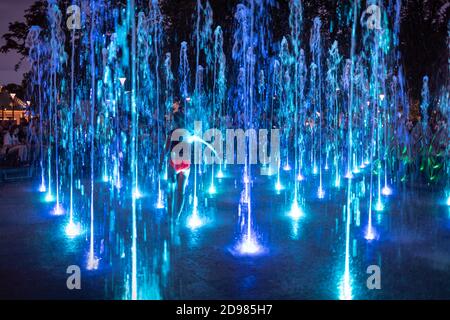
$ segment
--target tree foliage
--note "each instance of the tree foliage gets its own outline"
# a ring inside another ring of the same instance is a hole
[[[446,40],[450,6],[447,0],[402,0],[402,6],[400,44],[408,82],[413,97],[419,100],[422,80],[423,75],[429,75],[432,80],[432,91],[440,89],[436,86],[448,77],[447,58],[448,54]],[[323,23],[322,37],[325,46],[331,46],[331,41],[338,40],[341,52],[345,55],[349,55],[349,48],[351,29],[348,14],[352,2],[348,0],[303,0],[304,15],[303,22],[303,46],[306,45],[314,17],[320,16]],[[197,1],[193,0],[159,0],[163,12],[165,16],[165,42],[164,47],[176,59],[181,41],[192,41]],[[1,37],[6,41],[4,45],[0,48],[0,52],[7,53],[13,51],[18,52],[22,57],[15,67],[16,71],[28,53],[25,42],[30,27],[35,25],[41,27],[45,37],[49,32],[48,23],[46,15],[47,1],[38,0],[25,11],[25,22],[13,22],[9,24],[9,31]],[[214,15],[214,28],[219,25],[223,27],[225,39],[231,39],[234,25],[234,11],[237,4],[249,0],[210,0]],[[289,16],[289,1],[261,0],[275,3],[269,13],[272,17],[273,38],[272,42],[275,48],[284,35],[289,35],[289,26],[287,17]],[[137,7],[148,15],[148,0],[137,0]],[[109,0],[110,7],[126,6],[126,0]],[[64,14],[68,5],[72,4],[72,0],[59,0],[61,10]],[[390,7],[395,6],[396,0],[386,1]],[[231,40],[227,40],[225,47],[232,47]],[[67,33],[66,39],[70,38]]]

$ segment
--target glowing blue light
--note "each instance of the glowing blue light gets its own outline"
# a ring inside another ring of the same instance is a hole
[[[284,171],[290,171],[291,169],[291,165],[290,167],[289,163],[286,163],[284,167],[283,168]]]
[[[187,221],[187,225],[191,230],[195,230],[199,228],[204,224],[200,217],[198,213],[198,198],[196,197],[194,197],[193,204],[193,210],[191,215],[188,219]]]
[[[45,193],[47,190],[45,184],[41,184],[39,187],[39,192],[41,193]]]
[[[297,177],[297,180],[300,181],[304,181],[305,179],[305,178],[300,172]]]
[[[275,184],[275,188],[277,191],[281,191],[283,188],[283,187],[280,182],[281,181],[277,181],[276,186]]]
[[[313,169],[313,174],[316,175],[318,174],[318,167],[315,165]]]
[[[350,171],[346,173],[345,176],[346,179],[353,179],[354,176],[352,172]]]
[[[340,188],[341,184],[341,181],[340,176],[337,176],[335,180],[335,184],[334,184],[336,188]]]
[[[164,207],[163,195],[161,190],[159,190],[157,203],[156,204],[156,208],[159,209],[163,209]]]
[[[448,196],[446,204],[448,205],[446,206],[450,206],[450,196]]]
[[[209,188],[208,191],[210,195],[211,193],[211,195],[216,193],[216,189],[213,183]]]
[[[386,186],[384,187],[383,187],[381,191],[382,195],[387,196],[393,195],[392,194],[392,189],[387,186]]]
[[[75,237],[81,234],[81,228],[80,224],[76,224],[72,221],[71,220],[67,226],[66,225],[65,231],[67,236],[71,238]]]
[[[54,196],[50,193],[47,193],[45,197],[45,202],[54,202],[55,200]]]
[[[99,265],[99,259],[94,256],[93,254],[89,254],[89,256],[87,266],[87,270],[97,270]]]
[[[289,213],[289,216],[294,220],[299,220],[302,216],[303,218],[304,214],[303,210],[299,207],[298,202],[295,198],[292,204],[291,209]]]
[[[188,221],[187,226],[192,230],[194,230],[200,228],[203,224],[203,222],[198,215],[197,211],[195,210],[192,215],[188,218]]]
[[[353,299],[352,294],[352,289],[350,276],[349,271],[346,270],[340,287],[340,294],[339,299],[342,300],[351,300]]]
[[[373,227],[369,226],[366,231],[365,235],[365,239],[369,241],[371,241],[375,239],[376,237],[376,233]]]
[[[258,243],[253,237],[244,236],[244,240],[239,244],[237,248],[238,252],[242,255],[257,255],[263,251],[261,246]]]
[[[139,189],[136,189],[133,193],[133,198],[139,200],[137,199],[141,199],[143,196]]]
[[[384,210],[384,206],[380,200],[378,200],[375,206],[375,210],[378,212],[380,212]]]
[[[244,184],[249,184],[250,182],[249,177],[246,175],[245,174],[243,178]]]
[[[221,169],[217,174],[217,178],[219,178],[220,179],[224,177],[224,175]]]
[[[109,177],[106,175],[104,175],[102,179],[102,181],[106,183],[107,182],[109,181]]]
[[[325,192],[323,188],[321,187],[319,187],[317,195],[319,199],[323,199],[325,196]]]
[[[60,216],[64,214],[64,210],[60,204],[57,204],[54,209],[53,211],[53,215],[58,216]]]

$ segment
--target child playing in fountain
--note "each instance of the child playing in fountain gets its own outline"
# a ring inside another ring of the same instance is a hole
[[[180,103],[179,99],[175,99],[172,108],[172,112],[173,128],[168,135],[166,142],[165,149],[163,153],[163,159],[161,163],[167,165],[168,181],[168,211],[171,221],[175,216],[178,221],[182,212],[184,204],[185,192],[186,187],[190,172],[191,161],[175,159],[172,156],[172,149],[180,142],[171,140],[173,132],[178,129],[184,129],[185,125],[185,115]],[[162,174],[165,170],[161,170]]]

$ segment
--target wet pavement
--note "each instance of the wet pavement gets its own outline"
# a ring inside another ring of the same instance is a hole
[[[202,200],[201,216],[208,220],[200,229],[192,230],[181,223],[172,242],[164,234],[145,229],[138,239],[140,298],[197,299],[340,299],[344,274],[346,241],[344,205],[346,200],[345,188],[337,189],[328,188],[325,199],[319,201],[311,190],[305,189],[304,216],[296,221],[289,217],[290,198],[288,191],[274,192],[272,180],[266,177],[257,177],[252,188],[254,225],[262,251],[257,255],[243,256],[236,253],[236,245],[241,237],[237,223],[237,209],[241,188],[234,178],[225,178],[217,182],[217,194]],[[361,200],[360,215],[353,215],[349,238],[349,284],[352,299],[450,299],[450,209],[442,203],[442,192],[433,192],[423,186],[396,191],[387,201],[383,213],[373,212],[374,227],[379,238],[369,242],[363,238],[367,223],[367,200]],[[89,271],[85,269],[88,244],[88,234],[70,240],[63,232],[67,217],[49,215],[53,207],[41,201],[41,195],[35,191],[36,182],[0,184],[0,299],[121,299],[127,282],[127,265],[123,263],[105,263],[106,259],[101,260],[99,271]],[[82,265],[82,290],[68,290],[66,268],[71,265]],[[150,197],[141,199],[140,218],[152,224],[164,223],[164,219],[158,220]],[[381,290],[369,290],[366,283],[369,276],[366,271],[370,265],[379,265],[381,273]],[[149,283],[154,283],[151,295],[144,293]]]

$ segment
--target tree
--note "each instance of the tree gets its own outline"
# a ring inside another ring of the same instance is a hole
[[[14,50],[22,56],[19,62],[15,66],[15,70],[17,71],[23,61],[28,55],[28,50],[24,44],[31,26],[40,26],[44,33],[48,32],[48,24],[46,14],[47,1],[43,1],[39,0],[30,6],[30,8],[25,11],[25,22],[14,22],[9,24],[9,32],[3,35],[2,38],[7,42],[0,48],[0,52],[4,53],[8,53]]]
[[[15,93],[19,98],[24,99],[26,96],[24,88],[22,85],[12,83],[3,87],[4,90],[6,90],[11,93]]]

